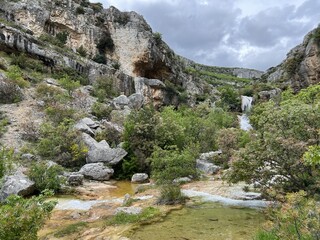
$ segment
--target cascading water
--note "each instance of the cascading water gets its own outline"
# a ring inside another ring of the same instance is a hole
[[[249,119],[247,115],[246,116],[246,112],[249,112],[251,108],[253,99],[252,97],[245,96],[241,96],[241,107],[243,114],[240,116],[238,116],[239,120],[240,128],[245,131],[248,131],[253,128],[252,127],[249,121]]]

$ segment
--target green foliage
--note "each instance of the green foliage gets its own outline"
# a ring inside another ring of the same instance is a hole
[[[313,166],[319,166],[320,164],[320,147],[319,145],[315,145],[313,146],[309,146],[307,151],[304,153],[303,158],[305,164]]]
[[[44,225],[45,220],[49,218],[51,212],[55,206],[56,202],[50,201],[44,201],[48,197],[52,195],[47,192],[42,195],[38,196],[27,199],[23,199],[22,197],[13,195],[9,196],[4,203],[0,204],[0,239],[5,240],[11,240],[15,239],[24,240],[34,240],[38,239],[37,234],[38,230]]]
[[[32,164],[28,174],[31,180],[35,182],[35,186],[38,191],[51,190],[56,193],[58,193],[61,189],[61,187],[64,182],[64,181],[61,176],[63,172],[63,168],[61,166],[57,165],[50,165],[49,163],[43,162],[37,162],[39,163],[34,163]]]
[[[49,106],[54,105],[60,103],[65,103],[63,102],[67,101],[67,97],[61,89],[51,86],[48,85],[44,83],[42,83],[38,85],[37,84],[36,93],[37,98],[38,98],[44,101],[47,106]]]
[[[59,68],[60,67],[55,67],[53,74],[53,78],[58,79],[65,77],[66,75],[73,81],[78,81],[83,85],[87,85],[89,84],[89,80],[88,77],[83,74],[80,73],[74,69],[69,67]]]
[[[230,177],[232,182],[242,181],[253,182],[259,182],[265,192],[270,188],[282,192],[305,190],[308,194],[312,195],[319,192],[319,183],[320,175],[319,166],[310,166],[309,161],[313,161],[313,153],[317,154],[316,148],[310,147],[309,152],[305,153],[309,146],[315,146],[319,145],[320,111],[319,96],[316,90],[319,86],[312,86],[296,95],[286,94],[285,100],[276,104],[272,101],[267,102],[255,107],[250,118],[252,125],[257,131],[256,136],[244,149],[240,149],[233,157],[232,171]],[[307,162],[301,161],[303,156],[307,157]]]
[[[108,119],[110,118],[110,114],[113,108],[103,103],[97,102],[95,102],[92,107],[91,109],[91,113],[99,119],[99,120],[104,119]]]
[[[92,8],[96,14],[97,13],[98,13],[102,11],[103,10],[103,6],[102,3],[98,3],[100,2],[96,3],[90,3],[90,8]]]
[[[80,231],[88,226],[88,223],[84,222],[78,222],[73,224],[72,224],[65,227],[55,233],[54,232],[54,237],[61,238],[75,233],[80,232]]]
[[[153,33],[153,37],[157,45],[160,45],[162,41],[162,34],[158,32],[154,32],[156,33]]]
[[[105,54],[99,54],[95,55],[92,59],[94,61],[100,64],[106,64],[107,62],[107,58],[106,60]]]
[[[158,204],[171,205],[179,204],[183,204],[185,202],[186,198],[182,193],[180,187],[176,185],[172,184],[161,185],[161,192],[159,197],[157,201]]]
[[[0,103],[14,103],[18,102],[22,100],[22,95],[20,90],[17,84],[9,80],[8,80],[5,79],[1,81],[0,92]]]
[[[124,139],[125,143],[124,146],[128,153],[127,161],[131,163],[130,166],[137,166],[139,172],[150,172],[150,159],[148,159],[157,148],[165,150],[176,149],[181,153],[187,148],[192,148],[195,153],[199,151],[203,152],[210,151],[216,147],[216,136],[219,129],[225,127],[230,127],[233,122],[233,117],[220,109],[210,109],[204,104],[193,109],[183,108],[175,110],[171,107],[164,107],[161,112],[157,112],[153,107],[147,106],[138,111],[133,111],[129,116],[125,124]]]
[[[285,202],[280,205],[282,206],[273,206],[269,208],[269,217],[272,222],[269,222],[269,225],[266,230],[261,231],[255,239],[258,240],[269,240],[292,239],[311,240],[320,238],[320,208],[318,203],[311,199],[306,199],[306,193],[301,191],[296,193],[288,194],[285,199]]]
[[[18,66],[13,65],[12,67],[11,65],[6,73],[6,74],[9,79],[10,80],[15,84],[22,88],[28,87],[31,84],[28,81],[24,80],[22,71],[21,70]]]
[[[68,40],[69,33],[65,31],[57,33],[55,37],[56,37],[56,38],[61,44],[63,47],[67,42],[67,38]]]
[[[107,221],[107,225],[119,225],[133,223],[141,223],[148,222],[155,218],[160,216],[160,212],[159,209],[153,207],[149,207],[144,209],[143,210],[140,214],[129,214],[121,212],[116,214]]]
[[[87,52],[85,48],[84,48],[82,44],[77,50],[77,52],[80,56],[85,57],[87,56]]]
[[[284,67],[286,71],[289,75],[289,77],[291,77],[295,74],[297,73],[298,68],[300,64],[303,59],[303,55],[301,54],[296,54],[295,56],[286,60]]]
[[[109,32],[104,32],[100,39],[99,40],[96,46],[100,54],[104,55],[107,50],[109,51],[113,51],[114,49],[114,43],[112,38]]]
[[[63,76],[65,77],[59,79],[59,82],[62,87],[67,90],[70,97],[72,96],[73,91],[81,86],[80,82],[76,81],[74,81],[67,75]]]
[[[221,94],[221,97],[219,105],[221,105],[221,107],[224,107],[232,111],[240,111],[241,101],[238,91],[232,87],[228,86],[218,88]]]
[[[69,108],[65,105],[63,104],[53,104],[46,108],[45,111],[46,115],[50,121],[51,120],[55,125],[62,123],[65,119],[74,119],[75,110],[71,108]]]
[[[76,15],[81,15],[85,13],[85,9],[81,6],[80,6],[76,8]]]
[[[98,78],[94,84],[93,87],[93,95],[98,98],[99,103],[100,102],[104,102],[104,101],[107,97],[110,98],[117,96],[120,94],[118,89],[116,87],[116,79],[113,78],[108,76],[103,76],[99,78]]]
[[[15,65],[21,68],[22,69],[31,71],[30,70],[36,71],[42,73],[46,73],[47,71],[47,69],[43,63],[39,60],[34,59],[30,56],[24,53],[19,53],[21,54],[14,55],[13,53],[11,61],[11,65]]]
[[[13,163],[16,161],[16,157],[14,154],[14,150],[12,149],[8,149],[4,147],[0,146],[1,147],[0,152],[0,179],[6,174],[10,172],[11,171],[13,167]]]
[[[52,159],[57,162],[62,166],[69,167],[82,166],[85,161],[85,157],[88,150],[85,146],[80,136],[73,128],[73,122],[69,120],[65,120],[56,127],[49,123],[42,123],[40,130],[40,139],[37,145],[37,151],[39,155],[43,157],[48,159]]]
[[[174,179],[184,177],[190,177],[195,178],[197,177],[196,164],[196,158],[198,154],[189,148],[182,151],[175,149],[164,150],[160,148],[156,148],[149,159],[150,162],[151,160],[152,174],[153,179],[160,184],[168,184],[172,183]]]

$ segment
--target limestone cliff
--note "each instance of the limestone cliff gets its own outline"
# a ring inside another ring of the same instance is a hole
[[[268,81],[282,84],[283,87],[290,86],[296,91],[297,91],[310,85],[315,84],[320,82],[320,56],[319,58],[320,51],[319,38],[320,28],[318,27],[306,35],[303,41],[303,43],[290,50],[288,54],[286,59],[279,65],[275,67],[268,69],[267,73],[263,77]]]
[[[160,34],[154,33],[142,16],[134,12],[121,12],[115,8],[104,9],[100,3],[91,3],[86,0],[26,0],[14,1],[0,0],[0,41],[1,49],[14,52],[25,52],[40,59],[48,66],[53,68],[57,66],[70,67],[88,76],[92,84],[100,75],[109,75],[117,78],[120,91],[127,95],[138,91],[135,78],[157,79],[164,83],[161,89],[152,85],[146,87],[158,94],[152,98],[161,98],[164,103],[174,103],[182,92],[186,91],[191,96],[207,92],[211,94],[216,93],[215,87],[225,84],[238,85],[235,79],[217,75],[208,77],[187,70],[191,68],[201,72],[220,73],[237,78],[258,78],[262,73],[256,70],[236,68],[224,68],[210,67],[197,64],[174,53],[167,44],[162,41]],[[144,81],[148,86],[149,81]],[[166,83],[170,84],[169,90]]]

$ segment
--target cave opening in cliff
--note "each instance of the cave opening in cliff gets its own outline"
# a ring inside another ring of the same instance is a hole
[[[164,62],[160,61],[153,63],[143,61],[139,61],[134,64],[134,74],[135,72],[136,76],[143,77],[151,79],[158,79],[163,81],[169,77],[171,71],[170,70],[165,64]]]

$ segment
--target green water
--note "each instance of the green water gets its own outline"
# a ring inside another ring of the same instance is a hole
[[[206,204],[195,207],[186,207],[181,210],[175,211],[171,213],[161,222],[143,226],[128,236],[132,240],[169,240],[171,239],[178,240],[242,240],[252,239],[256,232],[264,221],[264,217],[262,213],[254,209],[225,207],[220,205],[210,203],[212,204]]]

